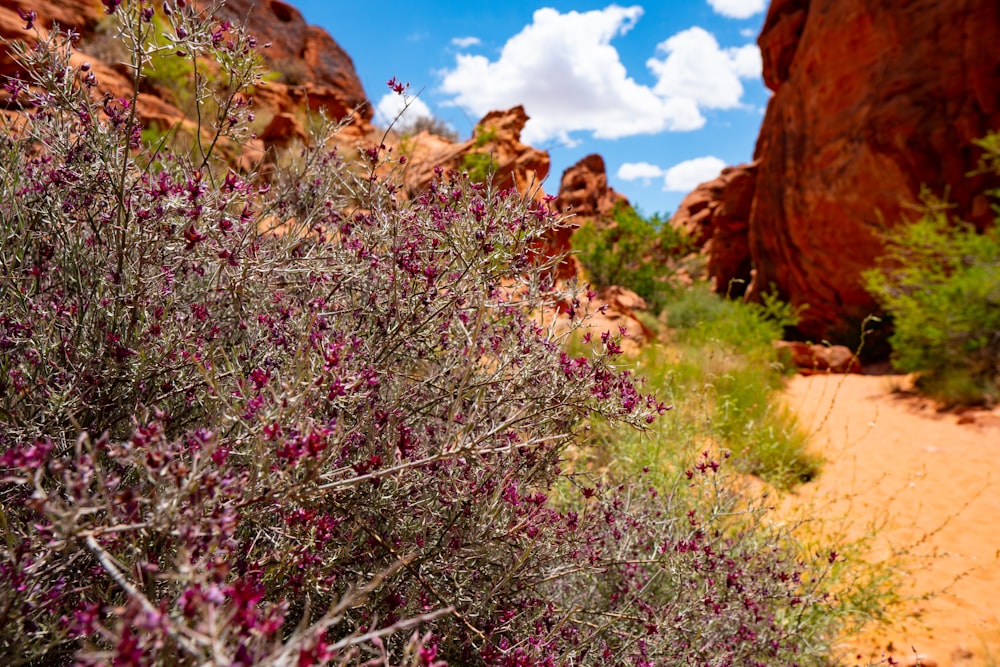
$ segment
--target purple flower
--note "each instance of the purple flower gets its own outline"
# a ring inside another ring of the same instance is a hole
[[[30,10],[26,11],[18,7],[17,11],[18,15],[25,23],[24,30],[30,30],[34,28],[34,23],[37,19],[37,12],[34,10]]]

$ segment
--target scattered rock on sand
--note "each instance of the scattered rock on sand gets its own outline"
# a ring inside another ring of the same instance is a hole
[[[775,341],[774,346],[780,351],[786,351],[791,357],[792,364],[799,370],[800,374],[807,375],[818,373],[859,373],[863,370],[861,364],[857,357],[849,348],[839,345],[828,345],[812,344],[795,341]]]

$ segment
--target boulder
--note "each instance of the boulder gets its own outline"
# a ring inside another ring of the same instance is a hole
[[[605,332],[615,338],[624,353],[631,355],[638,354],[646,344],[654,340],[654,333],[636,316],[635,311],[645,309],[645,302],[641,297],[630,290],[619,286],[612,286],[602,290],[600,294],[592,296],[581,294],[572,310],[566,303],[555,311],[557,331],[562,334],[570,324],[570,312],[577,319],[582,315],[587,316],[582,328],[585,334],[589,333],[595,344]]]
[[[990,175],[966,176],[976,168],[980,153],[971,142],[1000,126],[1000,50],[986,46],[1000,41],[1000,4],[993,0],[773,0],[759,39],[766,85],[773,90],[754,155],[758,164],[748,237],[755,275],[748,294],[752,298],[773,288],[795,306],[807,306],[798,329],[812,340],[850,341],[858,339],[861,319],[878,308],[862,286],[861,274],[883,253],[882,233],[913,216],[922,186],[950,199],[957,214],[983,229],[994,217],[981,192],[1000,183]]]
[[[294,141],[306,142],[307,134],[302,124],[295,115],[287,112],[282,112],[274,116],[263,131],[259,133],[258,138],[267,145],[273,145],[281,147],[286,147]]]
[[[793,341],[775,341],[774,346],[779,352],[779,356],[786,353],[801,375],[810,375],[818,373],[861,373],[862,367],[860,360],[848,347],[839,345],[824,345]]]
[[[609,186],[604,159],[599,155],[592,153],[564,171],[555,205],[559,211],[577,216],[590,218],[610,216],[615,206],[621,203],[628,204],[627,198]]]
[[[600,291],[598,298],[602,301],[620,312],[631,314],[637,310],[646,310],[648,306],[645,300],[639,295],[633,291],[617,285],[612,285]]]

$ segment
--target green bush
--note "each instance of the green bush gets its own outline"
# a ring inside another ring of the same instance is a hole
[[[611,225],[588,222],[575,232],[572,242],[589,279],[599,287],[619,285],[629,288],[644,298],[655,313],[665,305],[672,288],[664,277],[670,272],[663,270],[666,257],[683,255],[691,249],[690,241],[671,226],[658,213],[647,219],[628,204],[617,204],[613,211]]]
[[[489,128],[477,127],[475,131],[475,139],[474,144],[476,148],[483,148],[487,143],[491,143],[497,141],[497,132],[496,128],[490,127]]]
[[[677,351],[675,362],[659,364],[658,372],[664,376],[651,384],[673,396],[679,411],[692,421],[704,424],[703,438],[715,441],[733,453],[735,467],[741,471],[759,476],[778,488],[788,488],[811,479],[817,474],[820,461],[807,448],[807,437],[792,414],[779,403],[777,393],[782,387],[785,369],[778,361],[772,342],[781,338],[783,327],[794,323],[797,318],[789,305],[770,299],[759,305],[727,300],[713,293],[706,283],[684,291],[666,306],[667,323],[673,330],[673,345]]]
[[[462,168],[467,174],[470,180],[477,183],[485,183],[490,180],[493,171],[495,167],[491,153],[475,153],[465,154],[462,159]]]
[[[945,201],[925,192],[923,216],[916,222],[898,226],[886,240],[886,253],[878,267],[863,274],[867,288],[890,314],[894,329],[891,338],[894,364],[901,370],[918,373],[918,388],[947,404],[995,403],[1000,397],[1000,217],[994,227],[981,234],[970,225],[955,219]],[[995,168],[1000,157],[1000,142],[995,134],[980,143],[987,151],[985,165],[991,160]]]
[[[824,600],[824,604],[805,603],[796,610],[795,619],[802,641],[817,646],[829,646],[835,639],[851,636],[870,623],[886,622],[899,609],[902,572],[896,560],[872,564],[868,556],[874,532],[847,535],[835,520],[812,507],[792,514],[782,510],[779,521],[763,509],[773,503],[774,491],[788,491],[818,474],[821,458],[806,448],[808,437],[793,414],[781,402],[779,393],[786,370],[777,362],[772,342],[794,317],[789,306],[773,300],[760,305],[725,300],[704,284],[676,293],[665,308],[671,341],[650,344],[628,362],[647,388],[672,406],[669,414],[643,433],[611,428],[599,418],[591,423],[592,445],[575,459],[576,468],[615,479],[641,480],[666,493],[676,505],[675,516],[688,512],[715,517],[712,534],[735,549],[746,540],[765,544],[778,541],[803,565],[802,587]],[[722,464],[717,473],[706,480],[696,473],[714,462]],[[827,665],[840,664],[836,655],[825,655]],[[769,483],[764,486],[748,481],[751,474]]]

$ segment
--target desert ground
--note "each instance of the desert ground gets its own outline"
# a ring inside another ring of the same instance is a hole
[[[927,667],[983,667],[1000,663],[1000,408],[960,412],[938,411],[933,403],[906,390],[910,381],[905,375],[860,375],[793,377],[785,393],[786,400],[812,435],[812,445],[826,460],[819,477],[783,499],[782,514],[806,510],[823,529],[860,537],[874,530],[868,560],[890,559],[905,575],[898,591],[906,600],[893,625],[874,629],[842,650],[848,664],[866,664],[869,660],[915,664],[918,660]]]

